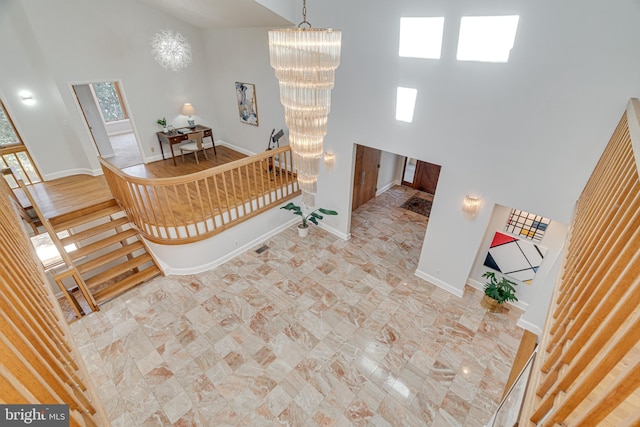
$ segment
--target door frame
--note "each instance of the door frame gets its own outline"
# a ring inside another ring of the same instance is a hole
[[[121,101],[126,109],[138,150],[144,164],[149,162],[145,154],[141,141],[129,103],[127,99],[126,91],[122,79],[118,78],[109,79],[108,78],[83,81],[78,81],[68,82],[68,87],[73,100],[85,131],[88,140],[92,142],[93,154],[97,157],[101,155],[98,149],[89,125],[84,115],[84,112],[75,91],[74,86],[105,82],[117,82],[118,84],[121,97]],[[95,99],[94,103],[99,110],[100,108]],[[84,142],[83,146],[86,150],[86,145]]]

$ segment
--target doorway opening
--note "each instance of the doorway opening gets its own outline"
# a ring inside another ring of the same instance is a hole
[[[127,110],[121,85],[119,81],[108,81],[106,82],[96,82],[85,84],[76,84],[72,86],[76,97],[99,155],[120,169],[144,163],[141,150],[133,129],[132,122]]]
[[[435,195],[436,190],[441,168],[442,166],[408,157],[404,160],[404,166],[402,176],[402,185],[430,194],[431,196]]]

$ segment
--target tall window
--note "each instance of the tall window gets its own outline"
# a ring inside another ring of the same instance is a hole
[[[117,121],[126,119],[128,116],[122,102],[122,99],[119,86],[117,82],[104,82],[102,83],[96,83],[92,84],[94,92],[101,110],[105,122]]]
[[[20,137],[14,126],[12,121],[8,114],[2,101],[0,99],[0,168],[4,169],[10,166],[27,185],[37,182],[41,182],[42,180],[38,171]],[[5,175],[12,188],[18,187],[17,183],[12,177],[12,175]]]

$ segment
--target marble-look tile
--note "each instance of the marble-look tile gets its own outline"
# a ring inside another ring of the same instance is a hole
[[[71,329],[92,378],[96,381],[105,410],[114,426],[156,425],[197,426],[483,426],[496,408],[523,330],[515,326],[521,311],[509,306],[500,314],[488,313],[480,307],[481,292],[468,287],[460,299],[414,275],[427,224],[426,218],[397,207],[417,191],[395,186],[352,213],[351,240],[338,239],[316,226],[305,240],[298,237],[293,227],[267,240],[269,250],[259,254],[249,250],[215,269],[196,275],[158,277],[101,306],[101,310],[72,323]]]

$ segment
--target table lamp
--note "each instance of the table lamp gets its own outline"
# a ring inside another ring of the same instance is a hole
[[[189,116],[188,117],[188,126],[191,128],[195,128],[195,122],[192,118],[192,114],[193,115],[197,114],[193,106],[189,103],[185,103],[182,108],[181,113],[183,115]]]

